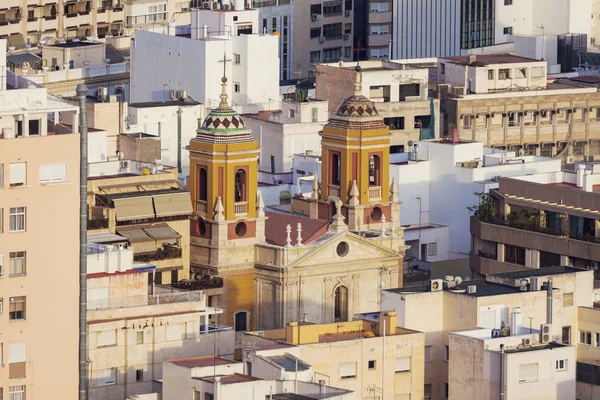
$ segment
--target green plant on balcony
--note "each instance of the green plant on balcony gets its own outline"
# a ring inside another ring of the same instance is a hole
[[[479,220],[489,221],[500,217],[500,215],[494,206],[494,201],[492,197],[489,193],[481,192],[476,192],[473,194],[479,198],[478,204],[475,204],[466,208],[472,212],[475,217]]]
[[[164,245],[163,247],[156,250],[155,252],[149,253],[138,254],[134,256],[134,260],[140,262],[147,263],[153,261],[158,261],[167,259],[180,258],[182,255],[182,249],[180,248],[168,245]]]

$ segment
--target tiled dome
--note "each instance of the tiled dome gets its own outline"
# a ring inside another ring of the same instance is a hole
[[[234,110],[230,108],[218,108],[211,111],[204,121],[202,127],[203,130],[212,131],[236,131],[245,129],[245,125],[243,120],[239,114]]]
[[[364,96],[355,94],[344,101],[344,102],[337,112],[337,115],[343,117],[348,117],[365,118],[376,117],[379,115],[377,110],[373,102]]]

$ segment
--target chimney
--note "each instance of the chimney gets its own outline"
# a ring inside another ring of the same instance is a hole
[[[385,329],[385,335],[391,335],[396,332],[397,322],[397,313],[394,311],[389,311],[387,312],[381,312],[380,317],[378,328],[378,335],[383,337]]]
[[[475,63],[476,61],[476,55],[472,54],[471,53],[468,57],[468,63],[471,64]]]
[[[552,289],[553,291],[552,277],[549,277],[547,284],[547,324],[552,324],[552,308],[553,294]]]
[[[299,341],[299,329],[298,322],[294,321],[292,321],[287,324],[286,329],[286,342],[296,345],[300,344]]]
[[[452,143],[457,144],[459,142],[459,138],[457,129],[453,129],[452,132]]]
[[[523,317],[521,311],[519,307],[515,307],[512,312],[511,314],[510,325],[510,336],[514,336],[519,335],[521,334]]]

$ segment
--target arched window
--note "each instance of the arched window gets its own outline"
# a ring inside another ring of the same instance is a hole
[[[380,164],[380,158],[376,155],[372,155],[369,160],[369,186],[380,186],[380,175],[381,171]]]
[[[335,290],[334,301],[334,322],[344,322],[348,320],[348,289],[344,286],[340,286]]]
[[[246,173],[243,169],[239,169],[235,175],[235,202],[247,201],[246,190],[246,184],[247,186],[246,177]]]
[[[208,181],[207,172],[206,168],[202,167],[201,166],[198,170],[198,175],[197,180],[198,178],[197,184],[198,182],[197,191],[197,199],[203,201],[207,201],[207,197],[208,195],[207,191],[208,187]]]
[[[334,185],[340,185],[341,177],[341,164],[340,155],[336,153],[333,153],[331,160],[330,171],[331,169],[331,184]]]
[[[237,332],[247,331],[248,327],[247,328],[248,322],[248,313],[244,311],[241,311],[234,314],[234,330]]]

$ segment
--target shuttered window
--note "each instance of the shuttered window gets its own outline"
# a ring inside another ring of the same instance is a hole
[[[113,385],[116,384],[116,368],[109,368],[96,371],[96,385],[99,386]]]
[[[97,337],[97,347],[101,347],[114,346],[116,345],[116,331],[114,330],[110,330],[106,331],[98,332]]]
[[[26,163],[10,163],[9,179],[10,187],[18,187],[26,185]]]
[[[411,363],[411,357],[404,357],[400,358],[396,358],[395,363],[395,372],[406,372],[410,371]]]
[[[3,278],[4,276],[4,254],[0,254],[0,278]],[[1,311],[0,314],[1,316]]]
[[[8,360],[9,364],[18,363],[22,363],[26,361],[26,342],[13,342],[9,344],[9,358]]]
[[[59,182],[66,181],[66,163],[58,163],[54,164],[46,164],[40,165],[39,175],[39,179],[40,183],[46,183]]]
[[[537,381],[538,373],[538,363],[533,363],[531,364],[524,364],[519,366],[519,381],[520,383]]]
[[[339,367],[339,371],[340,379],[347,379],[356,377],[356,363],[341,363]]]

